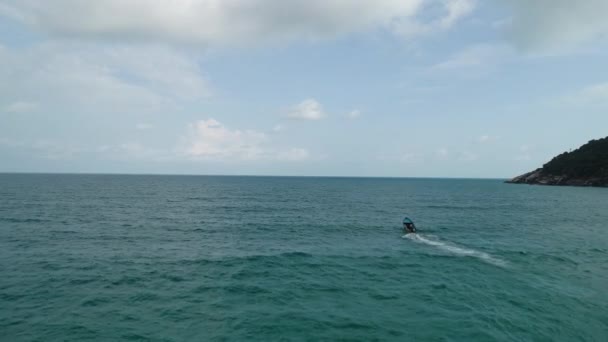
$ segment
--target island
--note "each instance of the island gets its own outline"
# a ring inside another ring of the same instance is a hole
[[[541,168],[535,170],[506,181],[506,183],[528,184],[551,185],[582,186],[608,187],[608,137],[590,141],[576,150],[569,152],[565,152],[555,157]]]

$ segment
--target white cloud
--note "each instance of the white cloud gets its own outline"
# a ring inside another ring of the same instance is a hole
[[[446,1],[425,1],[419,12],[424,13],[424,9],[429,9],[434,12],[440,12],[442,15],[431,17],[431,19],[423,20],[415,18],[403,18],[393,21],[392,26],[393,31],[398,34],[405,37],[410,37],[428,34],[435,32],[449,29],[460,20],[472,12],[476,6],[476,0],[448,0]],[[436,11],[437,4],[442,10]]]
[[[267,139],[266,134],[250,130],[231,130],[227,128],[222,124],[214,119],[209,119],[200,121],[189,125],[189,135],[187,139],[187,144],[186,155],[194,158],[241,159],[257,159],[263,156],[264,152],[262,145]]]
[[[355,119],[361,116],[361,111],[356,109],[351,111],[346,114],[346,117],[350,119]]]
[[[45,140],[41,139],[29,141],[4,137],[0,137],[0,147],[24,151],[29,157],[59,160],[73,159],[78,156],[93,156],[97,159],[104,160],[133,160],[157,162],[196,161],[232,162],[259,161],[295,162],[313,159],[308,149],[298,147],[280,146],[273,144],[271,140],[266,134],[253,130],[230,129],[214,119],[206,119],[188,125],[186,135],[176,138],[176,144],[153,146],[137,141],[129,141],[122,143],[93,146],[79,145],[53,140]]]
[[[563,0],[501,0],[513,10],[512,22],[507,26],[512,39],[518,47],[528,50],[562,50],[583,43],[606,37],[608,33],[608,22],[606,18],[608,11],[608,0],[585,0],[581,1]]]
[[[454,1],[449,1],[445,2],[445,8],[447,13],[444,17],[439,20],[439,26],[444,29],[450,28],[453,25],[459,20],[469,14],[474,10],[475,6],[475,1],[471,0],[456,0]]]
[[[206,119],[189,125],[187,135],[182,142],[182,154],[187,158],[195,160],[248,161],[258,160],[299,161],[309,159],[310,155],[309,151],[303,148],[285,147],[275,147],[266,134],[253,130],[248,130],[230,129],[214,119]]]
[[[499,136],[489,135],[485,134],[480,136],[475,139],[477,143],[483,144],[493,142],[501,138]]]
[[[314,99],[307,99],[289,109],[287,116],[288,118],[302,120],[319,120],[325,117],[325,113],[323,111],[322,105]]]
[[[4,107],[3,111],[9,113],[20,113],[29,112],[34,110],[38,107],[37,106],[36,104],[32,102],[20,101],[16,101]]]
[[[420,31],[427,32],[432,29],[446,29],[474,9],[474,0],[292,0],[288,1],[262,0],[239,1],[231,0],[188,0],[176,1],[154,0],[100,0],[92,1],[70,0],[7,0],[0,8],[0,13],[26,23],[38,29],[58,35],[103,39],[159,40],[164,41],[211,44],[248,44],[264,41],[281,41],[297,39],[317,40],[377,28],[391,28],[400,33],[410,35]],[[426,13],[424,9],[440,7],[441,11],[432,10]],[[416,17],[425,13],[425,22]]]

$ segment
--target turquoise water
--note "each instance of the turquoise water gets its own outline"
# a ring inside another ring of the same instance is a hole
[[[608,189],[509,185],[497,180],[378,179],[76,175],[20,175],[0,174],[0,341],[140,340],[144,341],[293,340],[564,341],[608,341]],[[405,213],[416,221],[420,233],[403,237],[400,224]]]

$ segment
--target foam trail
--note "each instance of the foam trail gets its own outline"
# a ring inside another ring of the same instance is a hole
[[[402,237],[407,238],[416,242],[436,247],[447,252],[458,255],[463,256],[468,256],[477,258],[485,262],[501,267],[506,266],[506,262],[503,260],[494,257],[484,252],[479,251],[456,246],[440,241],[427,238],[419,234],[415,233],[416,234],[407,234]]]

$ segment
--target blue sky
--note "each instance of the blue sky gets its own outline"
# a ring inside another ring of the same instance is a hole
[[[244,1],[78,0],[0,0],[0,172],[65,172],[442,177],[509,177],[537,168],[553,156],[608,134],[608,20],[608,2],[601,0],[572,1],[560,0],[385,0],[381,1],[343,0]]]

